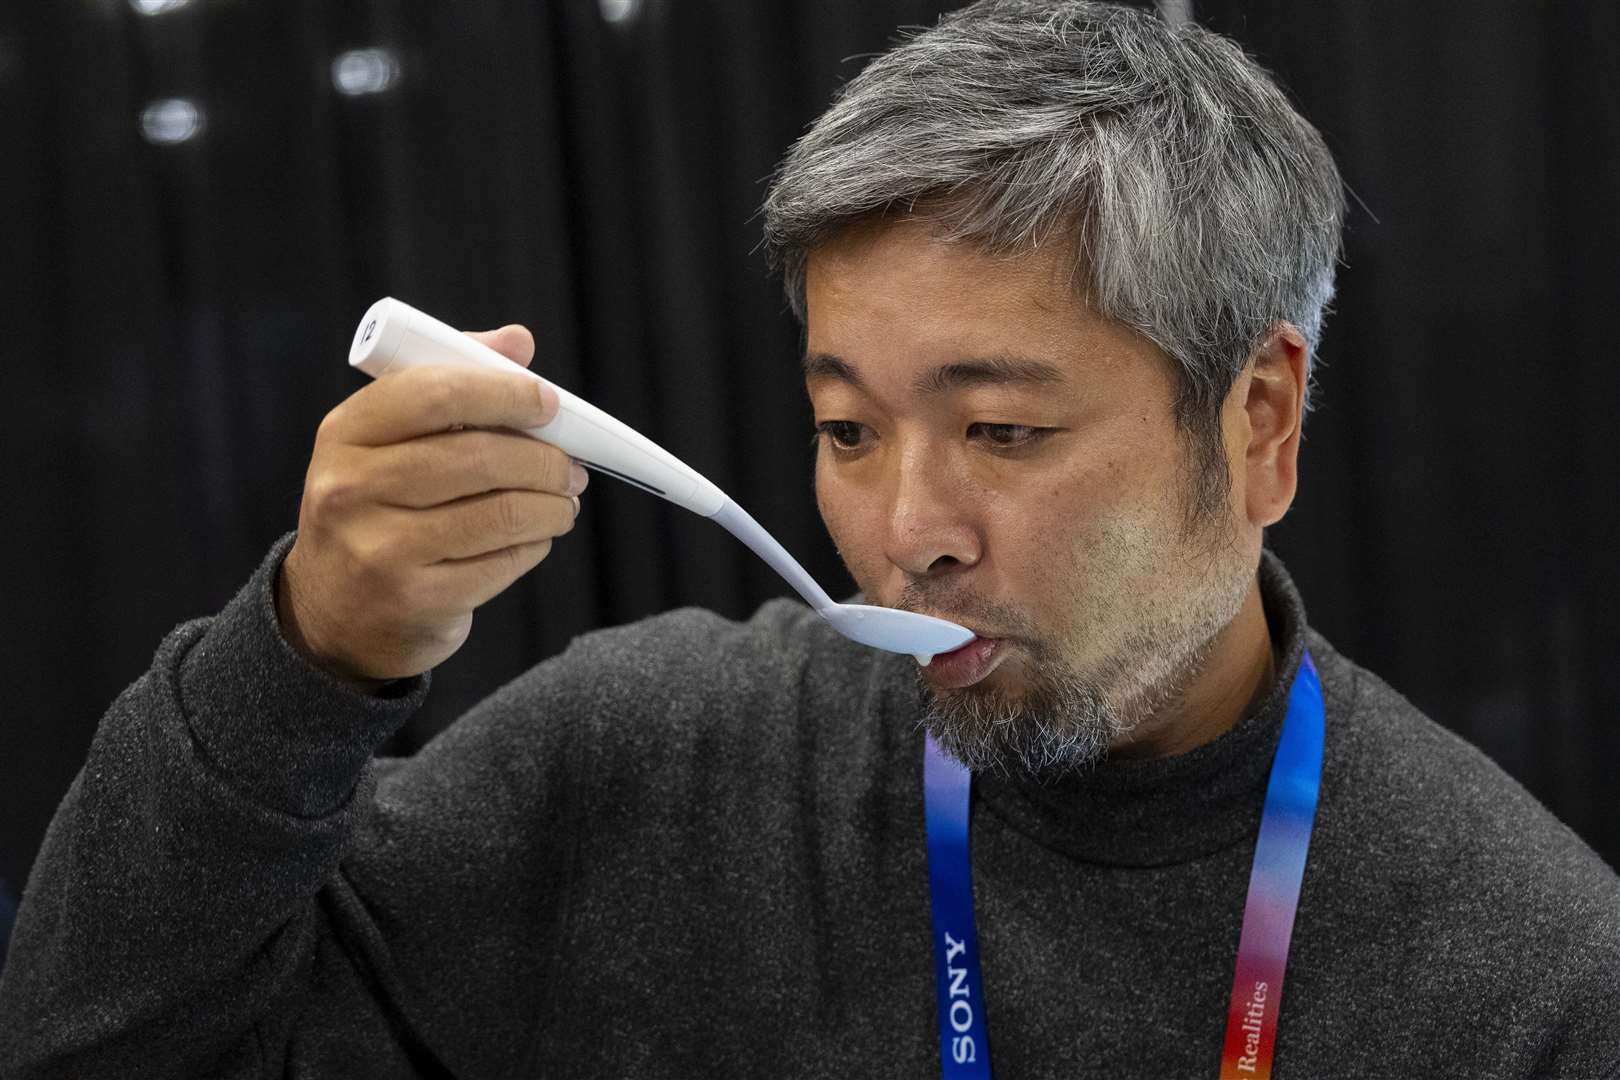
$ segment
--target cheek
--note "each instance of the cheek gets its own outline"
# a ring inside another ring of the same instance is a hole
[[[840,541],[840,530],[839,503],[820,463],[819,453],[813,473],[813,486],[817,507],[823,521],[836,543]]]
[[[1076,457],[1051,475],[1021,491],[1017,500],[1000,499],[991,526],[1000,571],[1016,582],[1015,589],[1035,603],[1067,608],[1099,587],[1098,574],[1113,574],[1125,536],[1138,543],[1144,517],[1155,516],[1144,503],[1151,502],[1152,480],[1128,454]]]
[[[1127,457],[1079,455],[1019,485],[1015,492],[1003,491],[992,496],[996,504],[995,523],[1010,549],[1068,549],[1093,529],[1096,523],[1115,514],[1131,500],[1138,480],[1132,476]]]
[[[862,547],[861,538],[873,535],[859,500],[851,486],[838,480],[835,472],[822,466],[822,456],[818,454],[815,476],[815,494],[819,512],[831,538],[840,554],[853,573],[858,573],[860,564],[867,556]]]
[[[1089,561],[1099,509],[1093,500],[1085,498],[1077,487],[1054,485],[1043,491],[1040,500],[998,514],[992,525],[991,540],[999,573],[1008,578],[1014,592],[1039,605],[1048,599],[1066,604],[1072,592],[1076,567]]]

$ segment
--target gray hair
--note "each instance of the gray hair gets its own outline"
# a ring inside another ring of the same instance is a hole
[[[1082,0],[981,0],[904,39],[853,78],[779,166],[764,205],[766,252],[801,323],[805,318],[805,268],[811,251],[851,225],[892,215],[924,219],[947,241],[967,241],[997,256],[1018,255],[1053,239],[1073,245],[1076,277],[1092,309],[1139,332],[1170,356],[1180,370],[1175,419],[1201,452],[1220,452],[1220,407],[1251,353],[1281,320],[1297,326],[1314,358],[1340,255],[1344,203],[1339,173],[1319,133],[1294,110],[1269,75],[1230,40],[1192,24],[1170,25],[1148,11]],[[1224,454],[1204,464],[1205,480],[1225,479]]]

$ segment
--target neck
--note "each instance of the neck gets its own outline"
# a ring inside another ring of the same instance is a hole
[[[1257,578],[1252,583],[1238,614],[1216,635],[1210,657],[1183,692],[1165,709],[1145,720],[1128,735],[1110,745],[1109,756],[1115,760],[1138,761],[1184,754],[1219,737],[1239,722],[1255,700],[1268,690],[1276,675],[1272,644]]]

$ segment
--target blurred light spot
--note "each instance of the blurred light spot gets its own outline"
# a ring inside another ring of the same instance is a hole
[[[387,90],[396,82],[400,72],[400,65],[395,52],[384,48],[367,48],[347,51],[336,57],[332,64],[332,80],[335,88],[344,95],[353,96],[379,93]]]
[[[140,120],[143,135],[149,142],[159,145],[172,145],[186,142],[202,132],[205,121],[203,113],[193,101],[181,98],[171,98],[151,102],[142,112]]]
[[[639,13],[642,6],[641,0],[599,0],[601,13],[604,20],[611,24],[624,23],[633,20]]]
[[[158,15],[184,8],[190,4],[192,0],[130,0],[130,6],[138,14],[150,16]]]

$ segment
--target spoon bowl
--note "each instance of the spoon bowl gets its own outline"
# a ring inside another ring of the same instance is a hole
[[[974,633],[954,623],[931,616],[897,609],[860,604],[836,604],[818,611],[840,634],[856,642],[885,650],[910,653],[924,666],[936,655],[952,651],[974,639]]]

